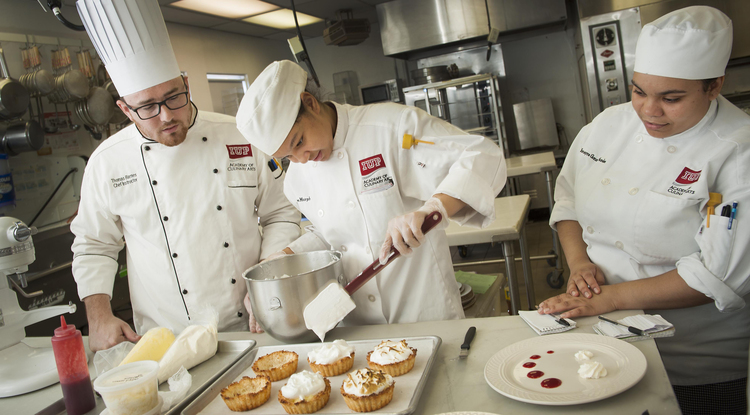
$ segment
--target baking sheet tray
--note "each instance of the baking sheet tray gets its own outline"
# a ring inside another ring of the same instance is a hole
[[[201,393],[218,379],[223,374],[249,353],[256,344],[255,340],[236,340],[218,341],[217,353],[211,358],[187,371],[192,375],[192,385],[186,397],[179,403],[165,413],[169,415],[174,415],[178,414]],[[168,382],[164,382],[159,389],[161,391],[169,391]]]
[[[221,389],[244,376],[255,377],[251,366],[257,358],[278,350],[287,350],[296,352],[300,356],[297,371],[311,370],[307,360],[307,353],[321,345],[321,343],[310,343],[308,344],[298,344],[266,346],[252,350],[221,376],[189,405],[183,410],[182,415],[227,415],[234,414],[226,405],[220,397]],[[417,356],[414,368],[409,373],[395,378],[395,387],[393,400],[383,408],[373,412],[389,414],[410,414],[415,411],[442,340],[438,336],[404,337],[410,348],[417,348]],[[348,408],[340,392],[341,385],[346,377],[346,373],[329,379],[331,383],[331,395],[327,405],[318,413],[335,414],[347,414],[356,413]],[[271,398],[265,404],[251,411],[252,414],[286,414],[277,397],[279,389],[287,383],[289,378],[272,383]],[[384,339],[346,341],[355,348],[355,357],[352,371],[367,366],[366,355],[370,351]],[[392,338],[390,340],[399,341],[403,338]]]

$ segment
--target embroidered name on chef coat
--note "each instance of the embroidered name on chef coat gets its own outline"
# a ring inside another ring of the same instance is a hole
[[[596,162],[606,163],[606,159],[602,158],[603,157],[598,157],[593,153],[586,151],[582,148],[581,147],[580,152],[580,153],[585,156]]]
[[[137,174],[127,174],[123,176],[115,178],[110,178],[111,183],[114,188],[120,188],[137,182]]]
[[[226,145],[228,151],[228,155],[230,160],[228,164],[227,171],[255,171],[256,169],[254,163],[252,149],[250,144],[243,145]],[[247,162],[239,159],[250,158]]]
[[[389,174],[385,163],[381,154],[376,155],[359,161],[362,184],[360,194],[374,193],[386,190],[394,185],[393,179]]]
[[[698,181],[702,171],[700,170],[696,171],[684,166],[684,168],[667,190],[668,193],[674,194],[680,196],[684,194],[695,194],[695,191],[693,190],[691,185]]]

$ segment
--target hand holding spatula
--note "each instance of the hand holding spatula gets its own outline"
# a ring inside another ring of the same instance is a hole
[[[393,247],[385,263],[381,265],[378,258],[344,287],[335,282],[331,283],[316,296],[304,309],[303,316],[307,328],[314,331],[323,342],[325,334],[332,329],[352,311],[356,306],[350,296],[401,254]],[[424,235],[442,221],[442,213],[435,211],[426,216],[420,229]]]

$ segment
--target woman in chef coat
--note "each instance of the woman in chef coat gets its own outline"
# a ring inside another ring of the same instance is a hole
[[[408,258],[399,258],[352,296],[357,307],[344,321],[349,325],[396,323],[464,318],[464,314],[456,284],[444,229],[449,217],[461,224],[479,227],[489,225],[494,219],[494,199],[504,185],[506,178],[505,163],[501,149],[485,137],[469,134],[416,108],[391,103],[362,106],[341,105],[331,102],[322,102],[305,89],[308,83],[307,73],[298,65],[288,60],[271,63],[256,79],[242,100],[237,117],[238,128],[248,141],[268,154],[291,160],[284,186],[286,197],[314,224],[314,230],[288,246],[284,252],[293,253],[334,248],[343,253],[344,276],[350,280],[377,258],[385,259],[392,245]],[[443,222],[425,236],[419,230],[427,214],[437,210],[443,213]],[[434,143],[402,148],[402,142],[405,134]]]
[[[645,309],[648,314],[659,314],[675,325],[676,331],[673,337],[656,340],[683,413],[746,413],[745,385],[747,380],[748,344],[750,337],[750,284],[747,279],[750,274],[750,226],[744,222],[750,213],[750,117],[719,95],[731,50],[732,26],[729,18],[716,9],[700,6],[674,11],[645,26],[638,40],[632,87],[632,102],[607,109],[580,131],[568,154],[556,185],[555,206],[549,223],[557,229],[571,273],[566,293],[540,303],[541,313],[562,312],[563,317],[598,315],[620,309]],[[709,192],[723,194],[723,203],[716,207],[716,213],[707,218]],[[722,207],[738,202],[734,218],[721,216]]]

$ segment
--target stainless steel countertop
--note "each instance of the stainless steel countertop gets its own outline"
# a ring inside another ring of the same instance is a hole
[[[374,326],[342,327],[334,329],[326,338],[353,340],[386,338],[396,340],[403,337],[426,335],[435,335],[441,337],[443,342],[416,412],[418,414],[435,414],[454,411],[480,411],[505,415],[518,414],[552,414],[557,413],[594,414],[613,413],[640,414],[647,410],[651,415],[662,414],[680,414],[679,408],[654,341],[650,340],[631,343],[645,354],[648,365],[644,378],[629,390],[610,398],[593,403],[569,406],[543,406],[519,402],[503,396],[495,391],[486,383],[483,373],[485,365],[492,355],[511,344],[537,335],[517,316],[500,317]],[[34,414],[62,397],[59,384],[32,393],[16,397],[0,399],[0,412],[12,414]],[[243,333],[220,333],[220,340],[254,339],[259,346],[283,344],[266,334]],[[467,360],[458,360],[457,356],[466,331],[471,326],[476,326],[477,333]],[[577,318],[578,328],[568,333],[593,333],[592,327],[597,321],[596,317]],[[617,311],[609,316],[619,319],[639,311]],[[50,338],[31,338],[26,340],[30,345],[47,343]]]

